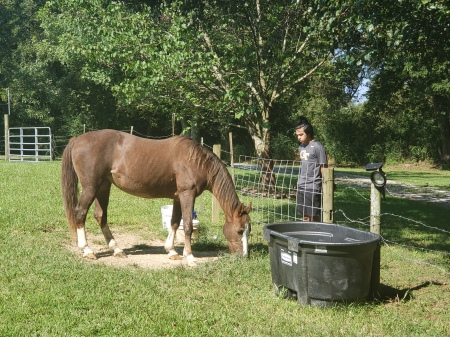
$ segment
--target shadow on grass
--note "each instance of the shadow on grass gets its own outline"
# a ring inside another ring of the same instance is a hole
[[[411,288],[398,289],[384,284],[380,284],[378,288],[377,294],[374,296],[373,301],[376,304],[399,303],[402,302],[408,302],[414,298],[412,292],[425,288],[432,285],[444,285],[438,282],[428,281]]]
[[[129,248],[124,248],[123,250],[125,254],[129,256],[138,255],[166,255],[167,253],[164,246],[152,246],[145,244],[139,244],[133,246]],[[194,255],[204,257],[217,257],[219,254],[219,250],[213,250],[196,249],[195,243],[193,246]],[[105,257],[109,257],[113,255],[113,250],[108,250],[106,251],[102,251],[95,254],[98,259],[104,258]],[[176,249],[179,250],[183,248],[182,246],[176,246]]]

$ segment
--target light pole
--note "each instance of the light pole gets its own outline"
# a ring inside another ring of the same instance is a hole
[[[366,171],[373,171],[371,174],[371,193],[370,198],[371,202],[370,213],[370,232],[380,235],[380,228],[381,220],[380,222],[381,210],[381,195],[385,196],[386,174],[382,170],[383,163],[370,163],[365,166]]]

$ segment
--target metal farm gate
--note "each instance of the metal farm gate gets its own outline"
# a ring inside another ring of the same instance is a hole
[[[16,127],[14,128],[9,128],[9,145],[8,149],[9,157],[9,161],[25,161],[27,162],[52,161],[51,131],[49,127]]]

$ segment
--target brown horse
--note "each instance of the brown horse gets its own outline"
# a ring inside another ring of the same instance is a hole
[[[172,229],[167,237],[165,248],[170,259],[181,259],[174,248],[175,234],[182,216],[184,226],[185,242],[183,255],[187,257],[188,265],[196,265],[191,249],[192,217],[195,200],[204,190],[208,190],[216,197],[224,212],[226,220],[223,229],[231,252],[243,256],[248,256],[248,235],[250,231],[249,216],[251,205],[245,206],[239,200],[230,175],[224,163],[213,153],[189,138],[180,136],[159,140],[145,139],[114,130],[101,130],[87,133],[70,140],[64,151],[62,159],[62,191],[66,214],[73,239],[77,239],[78,247],[83,250],[83,257],[96,258],[86,241],[85,222],[88,209],[95,200],[94,216],[99,224],[108,246],[113,250],[115,256],[126,256],[114,239],[107,224],[107,213],[111,184],[132,195],[147,198],[173,198],[173,208],[171,224]],[[81,195],[78,199],[78,180],[82,189]]]

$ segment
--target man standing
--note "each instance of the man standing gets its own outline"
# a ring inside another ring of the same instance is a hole
[[[299,148],[301,163],[300,175],[298,180],[297,199],[297,212],[302,215],[304,221],[320,221],[322,186],[322,174],[323,168],[328,166],[326,151],[323,145],[314,139],[314,132],[312,126],[305,117],[301,117],[300,123],[296,126],[295,131],[298,139],[301,144]]]

